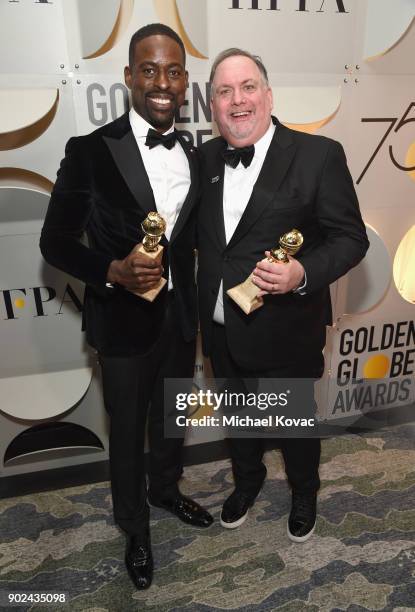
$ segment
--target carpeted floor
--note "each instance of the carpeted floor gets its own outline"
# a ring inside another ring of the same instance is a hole
[[[278,450],[267,454],[268,479],[245,524],[237,530],[223,530],[217,520],[209,530],[199,530],[184,525],[163,511],[152,508],[152,535],[156,572],[150,591],[136,592],[124,571],[124,539],[113,523],[108,482],[0,501],[0,590],[68,592],[70,600],[67,604],[19,609],[102,612],[167,611],[209,612],[219,610],[310,612],[381,610],[401,612],[415,609],[415,428],[407,424],[393,429],[364,436],[352,436],[324,441],[321,471],[322,486],[319,498],[319,514],[316,532],[306,544],[292,544],[286,536],[286,523],[289,506],[289,495]],[[233,487],[228,461],[222,461],[188,468],[181,489],[208,507],[217,519],[223,500]]]

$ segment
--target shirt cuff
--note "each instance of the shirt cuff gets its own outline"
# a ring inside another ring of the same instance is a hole
[[[306,295],[307,277],[305,271],[304,273],[304,280],[302,284],[300,286],[293,290],[293,293],[301,295]]]

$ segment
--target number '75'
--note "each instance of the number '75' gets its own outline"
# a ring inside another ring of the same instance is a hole
[[[391,123],[380,141],[358,179],[355,183],[359,184],[368,170],[385,141],[398,120],[396,116],[395,118],[362,118],[361,122],[378,122]],[[395,133],[405,125],[412,122],[415,122],[415,117],[407,118],[407,117],[415,103],[413,101],[408,107],[396,126],[394,130]],[[407,167],[401,164],[396,160],[392,149],[392,145],[389,145],[389,151],[390,157],[394,165],[399,169],[407,172],[415,170],[415,166]]]

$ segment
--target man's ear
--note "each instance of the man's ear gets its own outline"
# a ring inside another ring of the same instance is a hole
[[[185,72],[185,78],[186,86],[186,90],[189,86],[189,75],[187,69]]]
[[[268,89],[267,93],[269,101],[270,109],[272,111],[274,107],[273,97],[273,93],[271,88],[269,86]]]
[[[124,71],[124,80],[126,85],[130,90],[131,88],[131,81],[132,77],[130,68],[129,66],[125,66]]]

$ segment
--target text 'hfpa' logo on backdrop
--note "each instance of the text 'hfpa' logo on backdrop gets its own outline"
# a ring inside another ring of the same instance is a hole
[[[50,315],[63,315],[68,309],[72,312],[82,312],[82,301],[68,282],[59,290],[52,287],[44,286],[4,289],[0,290],[1,297],[0,302],[0,308],[1,318],[6,321],[19,319],[25,317],[44,317]]]
[[[321,13],[334,11],[338,13],[349,13],[344,0],[299,0],[295,1],[291,0],[288,2],[285,0],[231,0],[231,4],[228,8],[232,10],[264,10],[282,12],[294,11],[301,13],[316,12]]]

